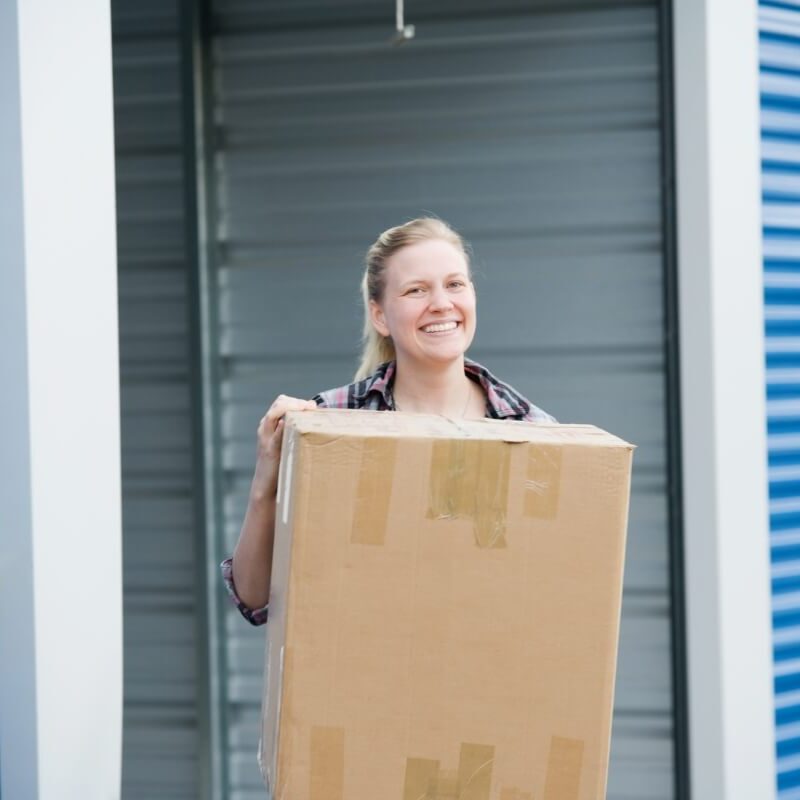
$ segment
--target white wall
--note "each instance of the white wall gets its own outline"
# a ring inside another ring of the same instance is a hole
[[[0,784],[3,798],[108,800],[119,796],[121,767],[122,663],[121,535],[114,159],[110,9],[107,0],[65,3],[60,0],[11,0],[0,4],[0,346],[0,525]]]
[[[773,714],[766,446],[760,183],[757,7],[755,0],[673,0],[674,34],[683,469],[692,795],[697,800],[767,800],[776,795]]]

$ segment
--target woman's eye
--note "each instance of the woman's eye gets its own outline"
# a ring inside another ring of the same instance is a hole
[[[457,281],[452,281],[450,284],[451,287],[461,288],[461,287],[465,286],[465,282],[459,280]]]
[[[422,292],[423,291],[422,287],[415,287],[410,289],[405,293],[408,294],[417,294]]]

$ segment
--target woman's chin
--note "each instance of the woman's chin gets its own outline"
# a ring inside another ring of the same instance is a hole
[[[463,359],[465,355],[466,349],[462,347],[451,347],[431,348],[422,353],[418,361],[430,363],[444,366]]]

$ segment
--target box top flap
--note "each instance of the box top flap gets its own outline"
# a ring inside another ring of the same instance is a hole
[[[347,436],[374,438],[429,438],[495,440],[513,443],[530,442],[545,444],[567,444],[585,446],[618,447],[633,449],[634,445],[595,426],[586,424],[535,423],[512,420],[456,420],[443,416],[394,412],[390,413],[373,411],[323,408],[315,411],[288,412],[287,424],[301,434],[312,433],[336,437]]]

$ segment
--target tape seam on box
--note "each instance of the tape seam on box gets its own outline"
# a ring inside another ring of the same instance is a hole
[[[579,796],[579,790],[584,747],[584,741],[565,737],[553,736],[551,739],[543,800],[576,800]]]
[[[394,478],[397,447],[397,440],[388,438],[372,438],[364,441],[360,449],[360,463],[350,540],[352,544],[375,545],[384,545]]]
[[[511,446],[502,441],[470,440],[435,440],[433,444],[430,470],[428,519],[470,519],[473,523],[476,546],[487,549],[506,547],[506,519],[508,496]]]
[[[490,800],[493,767],[495,758],[495,746],[470,743],[465,742],[460,745],[458,770],[442,769],[438,760],[407,757],[403,795],[403,800]]]
[[[311,730],[310,755],[310,777],[309,800],[343,800],[344,790],[344,749],[345,735],[344,728],[336,727],[314,726]]]

